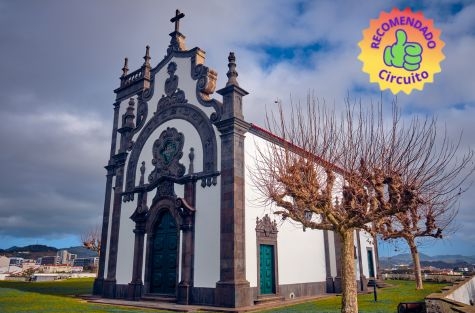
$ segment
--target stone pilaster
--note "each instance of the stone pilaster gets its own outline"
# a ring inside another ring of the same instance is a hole
[[[240,88],[236,80],[237,74],[234,54],[230,52],[229,59],[228,83],[226,87],[217,92],[223,96],[223,113],[221,121],[215,124],[221,134],[221,201],[220,224],[220,279],[216,284],[215,304],[219,306],[234,307],[239,307],[251,305],[252,294],[249,283],[246,279],[245,256],[245,196],[244,192],[245,182],[244,147],[244,136],[250,125],[243,120],[242,107],[242,97],[248,94],[244,89]]]
[[[329,293],[334,293],[334,285],[333,278],[331,274],[330,246],[329,239],[328,230],[324,230],[323,232],[324,238],[324,242],[325,260],[326,280],[326,292]]]
[[[183,237],[182,240],[182,257],[181,280],[178,285],[178,293],[177,302],[180,304],[190,304],[192,300],[191,297],[191,288],[193,287],[194,275],[193,269],[194,259],[195,231],[194,222],[195,224],[195,215],[190,212],[185,215],[181,227]],[[196,180],[191,180],[185,183],[184,192],[184,198],[187,203],[194,208],[196,203]]]
[[[128,295],[128,299],[133,300],[138,300],[141,298],[143,290],[142,272],[143,266],[144,238],[146,227],[147,215],[148,209],[146,205],[147,200],[146,197],[147,193],[145,192],[139,194],[138,201],[139,205],[131,217],[132,220],[136,223],[134,231],[135,236],[134,249],[134,253],[132,275],[132,279],[129,284]],[[142,187],[143,185],[143,175],[142,173],[141,182]],[[144,166],[141,167],[145,170]]]
[[[362,260],[363,256],[361,250],[361,245],[360,230],[356,230],[357,242],[357,252],[356,257],[358,258],[359,272],[359,280],[360,286],[359,290],[365,292],[367,291],[367,279],[364,274],[363,271],[363,265]]]
[[[113,207],[111,225],[109,255],[107,267],[107,277],[104,282],[103,296],[107,298],[115,298],[116,292],[116,278],[117,260],[119,237],[121,212],[125,162],[127,158],[127,153],[126,151],[129,144],[129,134],[135,126],[133,120],[134,100],[130,99],[128,108],[122,119],[122,127],[116,131],[121,134],[120,139],[120,147],[119,152],[112,157],[116,166],[116,178],[113,197]]]
[[[119,116],[120,102],[116,102],[114,105],[114,112],[112,136],[110,154],[110,159],[107,166],[105,167],[107,171],[104,206],[103,211],[103,216],[101,236],[101,245],[99,259],[99,265],[97,277],[94,282],[93,289],[93,295],[102,295],[105,271],[105,263],[108,240],[108,235],[110,214],[111,200],[113,176],[115,175],[115,165],[112,156],[115,154],[117,138],[117,133]],[[126,72],[127,63],[124,66],[124,74]]]
[[[342,265],[342,261],[341,263],[342,257],[341,253],[342,245],[342,240],[340,235],[336,232],[334,232],[334,246],[335,252],[336,268],[336,272],[337,270],[336,276],[334,279],[334,292],[337,293],[341,293],[342,289],[341,279]],[[353,264],[350,266],[354,266]]]
[[[114,157],[117,167],[116,174],[116,178],[113,197],[113,206],[111,224],[110,240],[109,255],[107,267],[107,277],[104,281],[103,296],[107,298],[115,298],[116,282],[117,259],[121,212],[123,181],[125,161],[127,154],[123,152],[116,155]]]
[[[136,221],[136,226],[134,230],[135,236],[134,251],[134,255],[132,276],[132,280],[129,284],[128,297],[131,300],[138,300],[142,297],[143,283],[142,279],[143,259],[144,240],[145,228],[145,217],[143,217],[143,222]]]

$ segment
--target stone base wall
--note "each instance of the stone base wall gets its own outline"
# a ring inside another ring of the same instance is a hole
[[[308,297],[326,294],[326,281],[322,282],[300,283],[279,285],[279,294],[277,296],[287,300],[302,297]],[[207,305],[214,306],[216,302],[215,296],[216,288],[194,287],[191,290],[191,304],[200,305]],[[123,299],[127,299],[128,295],[128,284],[117,284],[115,298]],[[252,287],[250,289],[252,300],[255,301],[258,299],[258,287]]]
[[[463,281],[456,283],[452,286],[443,288],[441,293],[435,293],[428,295],[425,299],[427,313],[475,313],[475,276],[467,278]]]
[[[321,282],[302,283],[294,284],[287,284],[279,286],[279,295],[287,300],[302,297],[307,297],[325,294],[326,292],[326,282],[325,281]]]

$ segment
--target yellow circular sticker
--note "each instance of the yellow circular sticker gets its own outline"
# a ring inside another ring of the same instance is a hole
[[[358,59],[363,62],[363,71],[369,74],[370,82],[379,84],[381,90],[389,89],[395,94],[402,91],[409,95],[413,89],[422,90],[425,83],[433,82],[434,74],[441,72],[440,63],[445,57],[441,50],[445,44],[440,38],[441,31],[433,26],[433,21],[424,17],[421,12],[413,12],[408,8],[403,11],[394,8],[390,13],[382,12],[379,18],[370,21],[370,27],[363,31],[363,38],[358,44],[361,50]]]

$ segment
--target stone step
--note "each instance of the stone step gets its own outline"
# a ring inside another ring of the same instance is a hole
[[[141,300],[146,301],[162,302],[171,303],[176,303],[176,297],[172,296],[163,295],[157,294],[144,294],[141,298]]]
[[[261,296],[257,298],[259,299],[254,300],[254,302],[256,305],[261,304],[273,303],[277,302],[281,302],[285,300],[284,297],[280,296],[272,295],[268,295],[270,296]]]

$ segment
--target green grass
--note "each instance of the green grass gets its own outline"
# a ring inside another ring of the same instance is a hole
[[[90,313],[94,312],[117,313],[148,312],[167,312],[163,311],[140,309],[135,309],[126,307],[103,305],[89,303],[73,296],[81,294],[91,294],[93,279],[72,279],[63,281],[45,282],[22,282],[0,281],[0,312],[5,313]],[[378,290],[378,301],[374,302],[372,293],[358,296],[359,312],[364,313],[395,313],[398,303],[403,302],[423,301],[424,297],[431,293],[440,291],[446,284],[432,283],[424,283],[424,290],[415,290],[414,282],[408,281],[388,281],[392,286]],[[261,311],[261,313],[296,313],[305,312],[336,313],[340,312],[341,296],[333,296],[324,299],[276,309]]]
[[[92,290],[93,279],[87,279],[72,279],[63,281],[45,282],[24,282],[0,281],[0,312],[5,313],[97,313],[102,312],[106,313],[159,312],[156,310],[150,310],[104,305],[92,304],[72,296],[83,294],[90,294]]]
[[[358,296],[359,313],[393,313],[397,312],[397,305],[401,302],[414,302],[423,301],[426,295],[439,291],[448,284],[432,283],[424,282],[424,290],[415,290],[415,283],[412,281],[386,281],[393,286],[376,290],[378,301],[374,303],[374,297],[373,293],[361,295]],[[289,313],[306,312],[335,313],[340,312],[341,306],[341,296],[332,296],[332,297],[310,302],[282,308],[263,311],[260,313]]]

